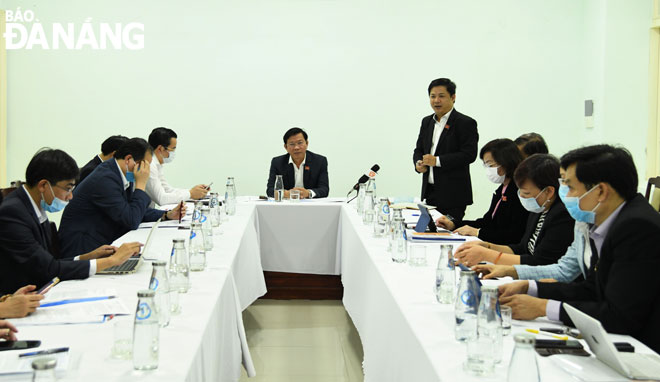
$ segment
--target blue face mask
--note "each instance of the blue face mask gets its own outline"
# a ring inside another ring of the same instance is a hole
[[[558,192],[561,199],[572,218],[578,222],[582,222],[590,224],[594,224],[595,220],[595,210],[601,204],[599,203],[590,211],[585,211],[580,209],[579,204],[581,199],[595,189],[598,185],[595,186],[581,196],[579,197],[570,197],[566,196],[568,192],[568,186],[564,185],[561,185]]]
[[[130,183],[134,183],[135,181],[135,177],[133,172],[132,171],[128,171],[128,166],[127,164],[127,169],[126,176],[125,176],[128,182]]]
[[[546,188],[542,189],[535,197],[527,198],[523,198],[520,194],[520,190],[518,190],[518,196],[522,206],[528,211],[534,213],[542,213],[545,208],[545,206],[549,200],[549,199],[542,205],[540,207],[536,199],[537,199],[540,194],[544,192]]]
[[[42,192],[40,204],[41,208],[48,212],[54,213],[58,212],[62,210],[67,206],[68,202],[60,199],[56,197],[49,182],[49,187],[53,196],[53,200],[51,204],[47,204]]]

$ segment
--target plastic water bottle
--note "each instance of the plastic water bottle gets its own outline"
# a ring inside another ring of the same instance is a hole
[[[373,196],[373,192],[368,190],[367,189],[364,200],[362,216],[363,220],[363,224],[369,225],[373,223],[374,221],[376,211],[375,210],[375,202]]]
[[[169,325],[170,317],[170,288],[168,276],[166,269],[166,261],[154,261],[152,264],[153,268],[149,285],[149,289],[155,291],[154,306],[159,318],[159,323],[160,327],[165,327]]]
[[[173,246],[171,255],[169,268],[170,282],[171,289],[185,294],[190,288],[189,270],[190,272],[189,255],[185,247],[185,239],[173,239]]]
[[[142,290],[138,292],[138,300],[135,317],[133,340],[133,365],[135,370],[151,370],[158,368],[159,350],[159,320],[158,315],[154,307],[154,301],[155,291],[151,290]]]
[[[209,207],[202,207],[201,212],[200,223],[202,224],[202,228],[204,235],[204,243],[205,251],[208,252],[213,249],[213,228],[211,222],[211,213]]]
[[[514,336],[515,346],[509,366],[507,380],[509,382],[539,382],[540,378],[535,349],[535,337],[530,334],[518,334]]]
[[[219,197],[218,193],[210,193],[209,205],[210,211],[211,225],[215,228],[220,226],[221,222],[220,210],[219,203]]]
[[[204,242],[204,236],[202,228],[201,223],[192,223],[188,249],[189,251],[190,271],[204,271],[206,264],[206,252]]]
[[[284,191],[283,176],[281,175],[276,175],[276,177],[274,185],[274,197],[275,201],[279,202],[283,201],[284,197]]]
[[[436,280],[435,289],[437,301],[442,304],[450,304],[454,302],[456,281],[455,283],[455,266],[452,253],[453,251],[453,246],[448,244],[442,244],[440,247],[440,254],[436,270]]]
[[[381,198],[378,204],[376,218],[374,224],[374,237],[383,237],[386,233],[389,224],[389,220],[390,210],[388,200],[387,198]]]
[[[473,339],[477,337],[477,311],[479,303],[479,298],[478,287],[475,280],[475,271],[461,271],[460,284],[455,303],[455,338],[459,341],[465,341]]]
[[[228,177],[226,185],[225,197],[226,211],[227,215],[231,216],[235,215],[236,209],[236,189],[233,177]]]

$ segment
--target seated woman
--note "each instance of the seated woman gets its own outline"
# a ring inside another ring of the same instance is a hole
[[[0,297],[0,319],[7,318],[22,318],[35,311],[40,306],[40,302],[45,296],[36,293],[36,285],[28,285],[19,289],[14,293]]]
[[[529,157],[520,164],[514,174],[514,179],[519,188],[518,195],[521,203],[530,213],[522,240],[518,243],[506,245],[497,245],[486,242],[468,242],[457,249],[455,256],[459,262],[469,266],[474,266],[483,261],[506,265],[522,264],[533,265],[555,264],[566,252],[573,239],[574,220],[570,216],[561,200],[557,195],[560,163],[554,156],[546,154],[536,154]]]
[[[518,188],[512,179],[515,170],[523,159],[521,154],[514,142],[509,139],[496,139],[487,143],[480,151],[480,157],[484,163],[487,178],[496,184],[500,184],[493,196],[489,209],[482,218],[472,221],[467,220],[455,221],[449,217],[443,216],[436,220],[436,225],[466,236],[476,236],[485,241],[507,244],[519,242],[525,230],[525,223],[529,213],[523,208],[517,195]]]

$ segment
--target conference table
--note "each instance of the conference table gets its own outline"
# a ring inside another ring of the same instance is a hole
[[[511,335],[504,337],[503,361],[496,366],[494,375],[487,378],[470,375],[462,368],[466,357],[466,345],[455,340],[453,306],[436,303],[434,291],[435,267],[439,254],[438,243],[427,244],[427,266],[417,267],[391,261],[386,239],[373,237],[373,227],[363,224],[353,205],[339,199],[304,200],[296,203],[265,201],[252,197],[241,197],[236,212],[214,232],[214,249],[207,254],[207,269],[201,272],[191,272],[192,289],[181,297],[182,313],[171,318],[170,325],[160,331],[160,362],[158,370],[143,372],[133,371],[131,361],[114,360],[110,355],[113,339],[112,321],[116,320],[133,320],[132,316],[121,316],[102,324],[74,325],[20,326],[19,337],[23,339],[42,339],[42,347],[71,346],[71,355],[66,381],[118,381],[134,377],[140,381],[238,381],[241,368],[255,376],[240,313],[266,292],[263,270],[324,274],[340,274],[344,288],[343,303],[360,336],[364,352],[363,368],[366,381],[505,381],[513,345],[513,334],[532,328],[559,326],[545,319],[526,322],[514,321]],[[539,357],[538,364],[543,381],[565,381],[572,378],[567,364],[579,365],[590,375],[610,380],[625,380],[591,357],[583,358],[561,356]],[[135,307],[136,291],[147,287],[151,268],[146,262],[136,274],[117,276],[95,276],[87,280],[66,282],[66,287],[113,288],[127,305]],[[188,231],[163,226],[155,231],[155,256],[162,260],[169,257],[173,237],[186,237]],[[612,341],[629,341],[638,352],[653,353],[650,349],[630,336],[611,335]],[[117,243],[146,239],[149,229],[138,229],[123,236]]]

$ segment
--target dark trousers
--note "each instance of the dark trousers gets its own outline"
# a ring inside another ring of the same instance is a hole
[[[437,207],[437,210],[444,215],[448,215],[452,217],[456,221],[461,221],[465,215],[466,205],[458,206],[447,206],[443,204],[443,201],[436,197],[436,193],[434,191],[434,184],[427,184],[426,188],[425,193],[426,204]]]

